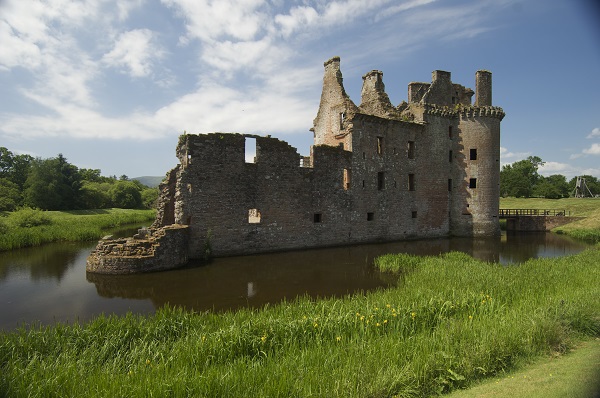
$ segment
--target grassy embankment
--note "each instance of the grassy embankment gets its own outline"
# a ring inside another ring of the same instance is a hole
[[[100,210],[68,211],[43,211],[28,209],[23,209],[15,212],[0,214],[0,251],[9,250],[31,246],[37,246],[45,243],[61,241],[89,241],[98,239],[105,235],[107,229],[135,223],[148,223],[155,219],[155,210],[104,209]]]
[[[362,295],[358,294],[344,298],[313,301],[305,298],[258,310],[247,309],[225,314],[195,314],[176,309],[163,309],[153,316],[101,317],[85,325],[57,326],[26,330],[0,335],[0,391],[11,397],[32,396],[186,396],[221,397],[225,396],[280,397],[425,397],[468,386],[479,380],[499,375],[517,365],[550,352],[564,352],[583,338],[600,335],[600,251],[598,247],[570,257],[531,260],[515,268],[481,262],[461,253],[452,253],[438,257],[384,256],[377,260],[380,267],[398,273],[399,287]]]
[[[564,209],[570,212],[571,216],[584,217],[584,219],[559,227],[555,228],[553,232],[564,234],[592,243],[600,242],[600,199],[596,198],[568,198],[555,200],[551,199],[527,198],[500,198],[500,207],[507,209]]]

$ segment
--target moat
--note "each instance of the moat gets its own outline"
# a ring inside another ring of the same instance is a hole
[[[180,306],[198,311],[224,311],[244,307],[258,307],[303,295],[314,297],[340,297],[346,294],[383,288],[394,283],[394,279],[380,273],[373,268],[373,258],[384,253],[404,252],[422,255],[444,253],[452,250],[465,252],[481,260],[506,264],[517,264],[531,258],[569,255],[585,249],[586,245],[563,236],[546,233],[504,234],[499,238],[450,238],[363,245],[358,246],[223,258],[217,258],[209,265],[164,272],[123,276],[86,274],[86,258],[97,243],[64,243],[0,253],[0,330],[12,330],[21,324],[87,321],[101,314],[150,314],[165,304]],[[124,236],[132,231],[122,231]]]

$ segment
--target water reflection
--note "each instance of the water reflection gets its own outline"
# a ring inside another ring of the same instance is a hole
[[[113,276],[85,274],[85,259],[96,243],[53,244],[40,247],[0,253],[0,329],[13,329],[19,322],[48,324],[58,321],[85,321],[100,314],[149,313],[166,304],[181,306],[199,311],[210,310],[222,311],[242,307],[258,307],[303,295],[318,297],[342,296],[353,292],[377,289],[394,283],[395,278],[378,273],[372,266],[374,257],[382,254],[402,252],[421,255],[435,255],[450,251],[463,251],[480,260],[505,264],[522,262],[532,258],[547,256],[560,256],[582,251],[586,246],[563,236],[541,233],[518,233],[491,239],[452,238],[376,244],[216,259],[208,266],[193,264],[187,269],[152,274]],[[122,235],[132,235],[130,231],[123,231]]]

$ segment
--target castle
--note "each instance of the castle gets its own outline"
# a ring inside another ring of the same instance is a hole
[[[452,82],[449,71],[433,71],[431,83],[409,83],[407,101],[393,107],[385,91],[382,72],[375,70],[364,75],[360,105],[355,105],[344,90],[339,57],[326,61],[320,105],[313,124],[314,144],[308,157],[300,156],[296,149],[276,138],[244,134],[217,133],[181,136],[176,150],[180,164],[168,173],[161,187],[157,217],[152,227],[132,239],[117,241],[108,239],[101,241],[88,260],[88,271],[112,273],[134,272],[170,268],[206,255],[208,249],[215,256],[239,255],[262,252],[443,236],[487,236],[500,234],[498,218],[499,194],[500,123],[504,116],[502,108],[492,106],[492,84],[490,71],[476,71],[476,91]],[[245,157],[247,145],[255,146],[256,156],[250,163]]]

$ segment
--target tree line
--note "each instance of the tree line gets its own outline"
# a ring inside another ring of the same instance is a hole
[[[46,210],[70,210],[116,208],[152,208],[159,193],[156,188],[150,188],[135,180],[131,180],[125,175],[108,177],[102,176],[99,169],[79,168],[72,164],[61,154],[56,157],[42,159],[23,154],[14,154],[5,147],[0,147],[0,211],[12,211],[23,206]]]
[[[577,181],[577,176],[568,181],[565,176],[558,174],[546,177],[539,175],[538,170],[544,163],[540,157],[536,156],[529,156],[529,158],[503,166],[500,172],[500,192],[502,197],[521,197],[525,198],[534,197],[553,199],[565,198],[574,195]],[[596,195],[600,194],[600,181],[595,177],[588,175],[584,175],[587,186],[592,194]]]

